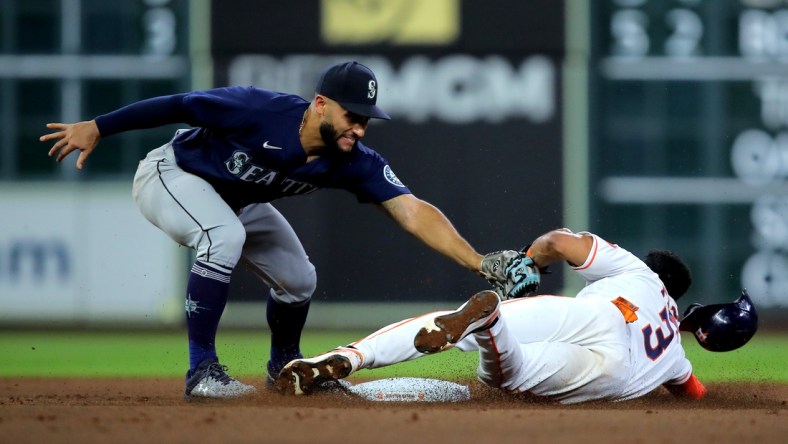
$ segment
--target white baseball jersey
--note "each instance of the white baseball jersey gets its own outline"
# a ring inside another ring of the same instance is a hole
[[[659,277],[642,261],[628,251],[593,234],[594,240],[591,252],[585,263],[575,269],[589,284],[577,294],[577,299],[597,299],[608,301],[617,297],[622,297],[637,306],[637,320],[627,325],[629,338],[630,362],[630,371],[625,385],[616,397],[626,399],[644,395],[663,383],[683,383],[690,376],[692,368],[681,345],[681,336],[678,330],[680,319],[676,302],[667,292]]]
[[[593,235],[593,245],[586,262],[575,268],[589,283],[575,298],[560,296],[537,296],[506,301],[501,304],[499,321],[489,329],[468,336],[455,346],[464,351],[478,351],[480,355],[478,377],[486,384],[516,393],[529,393],[551,397],[563,403],[573,403],[599,399],[622,400],[641,396],[666,383],[682,383],[690,377],[692,368],[681,347],[676,303],[667,293],[658,277],[639,259],[626,250]],[[413,338],[429,318],[448,313],[440,311],[392,324],[353,344],[347,355],[353,355],[354,369],[380,367],[424,356],[413,347]],[[627,324],[625,312],[610,301],[623,298],[636,306],[636,320]]]

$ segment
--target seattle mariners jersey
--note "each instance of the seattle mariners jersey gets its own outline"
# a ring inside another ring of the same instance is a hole
[[[319,157],[309,162],[299,139],[299,128],[309,103],[300,97],[253,87],[227,87],[170,96],[152,101],[144,101],[107,115],[96,118],[103,135],[129,129],[130,123],[120,123],[121,119],[141,121],[134,126],[141,127],[177,122],[187,123],[196,128],[178,131],[172,142],[178,165],[184,170],[208,181],[232,208],[237,209],[252,203],[269,202],[283,197],[307,194],[322,188],[340,188],[354,193],[360,202],[380,202],[411,192],[398,179],[382,156],[359,142],[351,153],[336,153]],[[144,114],[157,116],[159,120],[155,122]]]
[[[679,321],[678,311],[675,300],[668,294],[658,276],[643,262],[628,251],[593,234],[593,245],[585,263],[574,268],[589,284],[577,294],[576,298],[601,298],[609,301],[621,296],[639,308],[635,313],[638,319],[628,325],[630,336],[630,375],[627,385],[619,396],[624,399],[640,396],[651,391],[666,381],[680,383],[690,376],[692,368],[680,344]]]

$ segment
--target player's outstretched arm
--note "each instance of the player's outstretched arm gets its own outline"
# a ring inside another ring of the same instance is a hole
[[[572,265],[578,266],[584,263],[587,258],[593,244],[593,239],[591,235],[587,233],[575,233],[568,229],[563,228],[551,231],[537,238],[532,244],[529,250],[528,254],[539,268],[543,268],[557,261],[565,261]]]
[[[383,207],[392,218],[404,229],[419,239],[431,248],[452,259],[469,270],[479,273],[482,257],[458,232],[446,216],[438,209],[432,205],[410,194],[405,194],[393,198],[382,203]]]
[[[41,142],[56,141],[47,154],[51,157],[56,155],[56,161],[59,162],[69,154],[78,149],[80,152],[76,162],[76,167],[81,170],[85,161],[96,147],[100,140],[101,136],[97,126],[95,120],[90,120],[71,124],[59,123],[48,123],[45,127],[56,131],[39,137]]]

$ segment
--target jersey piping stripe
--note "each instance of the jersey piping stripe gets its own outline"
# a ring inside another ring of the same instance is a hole
[[[479,333],[480,334],[486,334],[489,340],[496,357],[496,365],[498,373],[495,381],[496,387],[500,388],[504,380],[504,372],[501,363],[501,354],[497,345],[496,338],[489,329]]]
[[[692,375],[692,371],[689,371],[684,375],[680,377],[667,382],[666,384],[675,385],[679,385],[683,384],[689,380]]]
[[[197,220],[178,200],[170,190],[167,186],[166,182],[163,180],[160,166],[162,162],[167,159],[162,159],[157,162],[156,166],[159,179],[162,185],[167,192],[172,198],[183,210],[198,226],[202,232],[204,232],[208,240],[208,245],[205,262],[210,262],[210,254],[212,243],[209,231],[204,229],[203,227]]]
[[[337,350],[339,352],[344,352],[351,353],[357,356],[359,360],[358,368],[353,368],[352,371],[356,371],[363,367],[365,361],[364,356],[360,351],[350,346],[347,347],[338,347]]]
[[[589,268],[593,263],[597,254],[598,250],[598,240],[596,236],[593,236],[593,242],[591,256],[590,260],[588,260],[586,264],[580,267],[572,268],[575,270],[583,270]]]
[[[360,342],[364,340],[371,339],[401,326],[407,323],[421,319],[428,316],[434,316],[438,313],[444,313],[440,311],[424,314],[417,317],[412,318],[404,320],[373,333],[366,337],[354,342],[349,345],[354,346]],[[450,311],[443,311],[447,313]]]

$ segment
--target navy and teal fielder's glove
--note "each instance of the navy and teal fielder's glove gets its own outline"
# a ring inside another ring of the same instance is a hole
[[[506,270],[507,278],[507,284],[505,287],[505,294],[504,299],[513,299],[523,297],[535,292],[539,288],[541,276],[540,270],[535,264],[532,258],[522,253],[520,259],[511,263],[510,267]]]
[[[512,299],[526,296],[538,289],[540,282],[540,271],[531,258],[524,253],[512,250],[505,250],[486,254],[481,262],[481,273],[488,281],[503,300]]]

